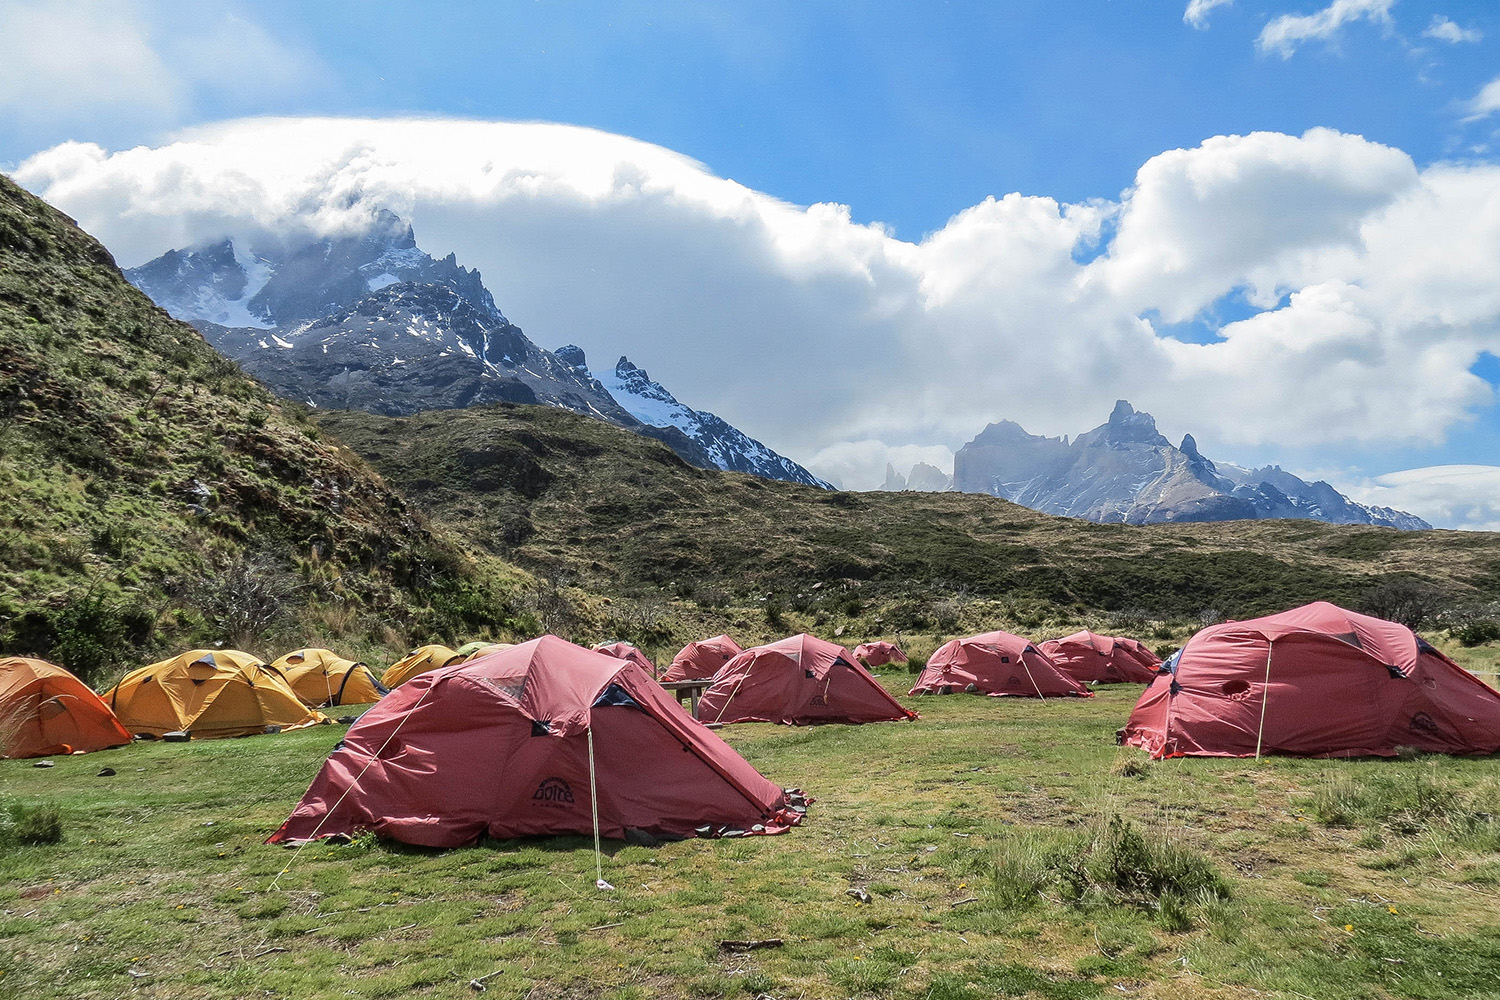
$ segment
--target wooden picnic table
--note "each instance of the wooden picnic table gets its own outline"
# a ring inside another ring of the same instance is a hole
[[[681,704],[685,695],[689,703],[690,713],[694,718],[698,718],[698,707],[701,696],[708,686],[712,683],[711,679],[668,681],[659,682],[663,688],[674,695]]]

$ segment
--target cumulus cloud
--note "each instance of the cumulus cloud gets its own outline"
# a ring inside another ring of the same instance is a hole
[[[1117,397],[1156,414],[1163,427],[1192,431],[1206,453],[1234,444],[1307,448],[1432,442],[1494,400],[1490,385],[1470,371],[1482,352],[1500,352],[1500,166],[1416,167],[1402,151],[1332,131],[1218,137],[1147,160],[1121,198],[1074,204],[1022,193],[985,199],[918,243],[897,240],[883,226],[854,224],[847,206],[789,204],[720,177],[688,157],[633,139],[570,126],[442,120],[253,119],[185,132],[163,146],[115,151],[69,142],[27,160],[16,178],[96,232],[127,266],[205,239],[295,237],[354,228],[380,207],[410,218],[422,247],[480,268],[503,309],[544,347],[576,342],[595,357],[630,356],[692,406],[713,410],[762,441],[852,489],[878,486],[890,461],[904,473],[916,459],[950,469],[952,452],[994,419],[1012,418],[1038,434],[1074,433],[1103,420]],[[1174,339],[1172,323],[1211,315],[1226,302],[1239,317],[1202,343]]]
[[[147,0],[0,0],[0,34],[26,43],[8,45],[0,64],[0,113],[24,122],[84,122],[119,118],[175,124],[205,95],[214,95],[242,108],[257,100],[294,94],[322,76],[321,64],[308,53],[277,40],[232,5],[214,0],[194,4],[191,11]]]
[[[1273,52],[1288,60],[1301,44],[1308,41],[1332,42],[1346,25],[1363,20],[1386,26],[1392,24],[1389,12],[1396,0],[1334,0],[1329,6],[1312,14],[1302,15],[1289,14],[1278,17],[1267,24],[1257,39],[1257,47],[1263,52]]]
[[[1453,465],[1414,469],[1384,475],[1347,486],[1349,494],[1362,502],[1403,509],[1417,514],[1436,526],[1500,532],[1500,466]]]
[[[1452,44],[1469,43],[1476,43],[1482,40],[1483,32],[1477,28],[1464,28],[1442,15],[1435,15],[1422,37],[1425,37]]]
[[[1469,101],[1465,104],[1466,116],[1465,121],[1473,121],[1485,118],[1500,110],[1500,76],[1490,81]]]
[[[1208,15],[1212,10],[1231,4],[1234,0],[1189,0],[1183,16],[1184,22],[1199,30],[1206,30],[1208,26]]]

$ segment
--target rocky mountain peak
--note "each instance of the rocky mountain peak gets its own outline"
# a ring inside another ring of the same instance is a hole
[[[580,369],[587,370],[586,355],[582,348],[575,345],[569,344],[559,348],[554,352],[554,356],[565,365]]]
[[[1044,512],[1103,522],[1145,523],[1271,518],[1295,518],[1418,529],[1431,526],[1411,514],[1358,504],[1323,482],[1308,483],[1274,465],[1255,470],[1216,464],[1201,454],[1191,433],[1175,448],[1159,433],[1150,414],[1137,411],[1126,401],[1118,400],[1106,423],[1078,436],[1070,447],[1065,440],[1031,436],[1010,420],[990,425],[955,454],[955,488],[961,491],[990,493]]]

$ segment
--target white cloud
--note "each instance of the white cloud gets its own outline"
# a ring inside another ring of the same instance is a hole
[[[68,142],[27,160],[16,178],[79,220],[128,265],[207,238],[339,230],[381,206],[410,217],[422,247],[480,268],[503,309],[544,347],[576,342],[595,357],[630,356],[692,406],[713,410],[767,444],[856,489],[880,484],[885,464],[938,463],[990,422],[1007,417],[1040,434],[1074,433],[1103,420],[1118,397],[1154,413],[1170,436],[1191,430],[1207,455],[1228,444],[1306,449],[1432,443],[1494,399],[1489,385],[1470,371],[1481,353],[1500,351],[1500,165],[1416,167],[1402,151],[1331,131],[1219,137],[1149,159],[1121,200],[1071,204],[1014,193],[969,207],[919,244],[897,240],[879,225],[856,225],[843,205],[794,206],[720,177],[686,157],[637,140],[569,126],[437,120],[252,119],[191,131],[160,147],[115,152]],[[1156,323],[1205,314],[1227,301],[1252,303],[1252,316],[1224,327],[1210,343],[1180,343]]]
[[[1500,76],[1490,81],[1469,101],[1464,106],[1467,113],[1465,121],[1473,121],[1485,118],[1500,110]]]
[[[185,11],[181,6],[141,0],[0,0],[0,35],[8,39],[0,63],[0,111],[15,121],[46,124],[128,120],[176,124],[210,93],[241,109],[259,100],[295,94],[322,78],[324,71],[314,56],[276,39],[223,0],[206,0]]]
[[[1300,44],[1314,40],[1332,42],[1345,26],[1364,19],[1385,26],[1391,25],[1390,10],[1396,0],[1334,0],[1328,7],[1309,15],[1284,15],[1273,20],[1265,26],[1257,40],[1257,47],[1264,52],[1274,52],[1288,60]]]
[[[1212,10],[1231,4],[1234,0],[1189,0],[1183,16],[1184,22],[1199,30],[1206,30],[1208,26],[1208,15]]]
[[[1452,44],[1469,43],[1476,43],[1482,40],[1483,32],[1477,28],[1464,28],[1442,15],[1435,15],[1427,29],[1423,31],[1423,36]]]
[[[1500,466],[1455,465],[1423,468],[1392,473],[1344,487],[1351,496],[1363,502],[1402,509],[1417,514],[1436,526],[1500,532]]]

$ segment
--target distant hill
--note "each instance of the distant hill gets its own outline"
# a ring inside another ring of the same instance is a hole
[[[1500,534],[1399,530],[1276,520],[1138,526],[1094,523],[1046,515],[994,497],[956,493],[842,493],[693,468],[656,443],[563,411],[526,405],[497,405],[389,419],[356,412],[320,412],[315,421],[363,455],[437,523],[460,527],[472,541],[527,568],[601,587],[717,588],[743,602],[808,595],[811,586],[855,588],[870,602],[930,604],[957,593],[1038,601],[1071,608],[1138,609],[1161,615],[1197,615],[1206,608],[1239,618],[1319,598],[1351,603],[1382,581],[1403,575],[1424,579],[1462,600],[1492,600],[1500,590]]]
[[[194,328],[172,319],[126,281],[105,248],[61,214],[0,175],[0,618],[0,651],[43,655],[97,676],[175,643],[258,638],[318,618],[324,629],[362,643],[383,629],[394,643],[430,629],[468,628],[503,618],[508,608],[497,562],[483,570],[349,451],[330,441],[211,348]]]
[[[1044,512],[1104,523],[1142,524],[1253,519],[1308,519],[1340,524],[1370,524],[1417,531],[1432,526],[1411,513],[1351,501],[1325,482],[1308,483],[1274,465],[1255,470],[1214,463],[1199,453],[1191,434],[1176,448],[1158,432],[1153,417],[1119,400],[1106,423],[1071,440],[1032,435],[1010,420],[992,424],[955,454],[953,488],[966,492],[987,493]]]

